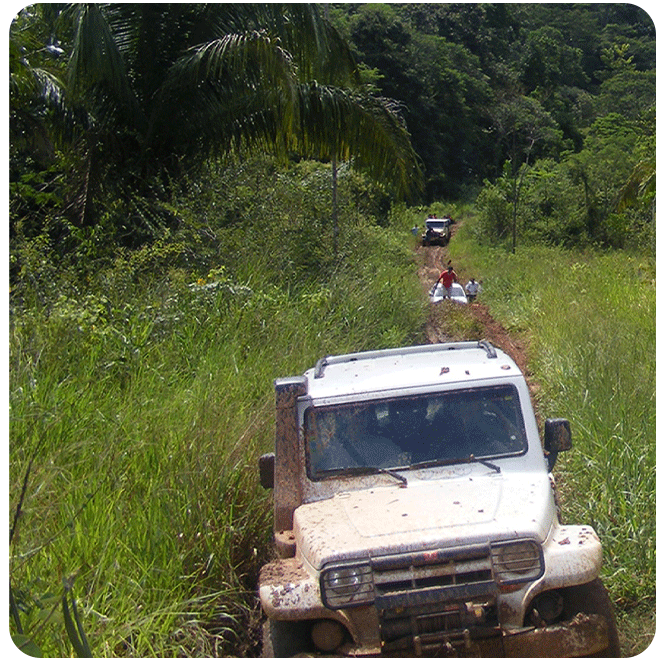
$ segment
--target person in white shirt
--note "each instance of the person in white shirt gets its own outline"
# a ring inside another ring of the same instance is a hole
[[[481,290],[481,286],[476,282],[474,278],[471,278],[469,282],[466,284],[465,289],[469,302],[473,302]]]

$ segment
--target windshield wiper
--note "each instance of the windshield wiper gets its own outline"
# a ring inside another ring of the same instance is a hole
[[[410,465],[409,469],[415,469],[428,468],[438,466],[447,466],[465,463],[480,463],[500,474],[501,470],[500,467],[484,459],[478,459],[472,454],[467,457],[459,458],[434,460],[430,460]]]
[[[406,477],[402,475],[391,469],[384,468],[378,467],[357,467],[352,469],[353,474],[371,473],[380,474],[385,474],[389,475],[394,478],[400,482],[400,486],[405,487],[407,486],[408,482]]]
[[[468,461],[471,462],[477,462],[482,464],[494,471],[500,473],[501,471],[500,467],[486,460],[482,459],[477,459],[472,455],[470,455]]]
[[[400,482],[400,486],[407,487],[408,482],[406,477],[390,469],[379,469],[379,472],[388,474],[389,475],[396,479]]]
[[[391,469],[387,469],[378,467],[348,467],[344,468],[329,469],[319,472],[319,476],[326,477],[337,475],[351,475],[355,476],[369,473],[374,474],[387,474],[399,481],[401,487],[406,487],[408,482],[406,477]]]
[[[447,459],[429,460],[412,464],[410,465],[409,469],[419,469],[432,467],[437,466],[446,466],[468,462],[470,460],[467,458],[456,458],[454,459]]]

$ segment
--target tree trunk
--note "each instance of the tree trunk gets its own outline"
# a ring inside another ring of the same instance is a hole
[[[338,216],[337,177],[337,162],[336,157],[333,156],[332,161],[332,212],[333,234],[333,254],[336,259],[338,252],[338,237],[339,233]]]

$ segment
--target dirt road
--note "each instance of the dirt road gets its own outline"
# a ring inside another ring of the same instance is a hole
[[[479,300],[468,306],[470,312],[481,326],[484,332],[483,337],[512,356],[529,382],[531,376],[528,369],[526,345],[520,340],[515,339],[490,315],[488,307],[482,302],[482,295]],[[432,246],[426,247],[420,246],[416,251],[421,254],[422,264],[418,272],[425,294],[427,293],[442,271],[447,265],[450,258],[447,247]],[[430,316],[426,329],[426,334],[429,342],[433,343],[447,341],[451,341],[437,324],[435,316]],[[460,280],[464,285],[472,275],[458,274]],[[459,227],[459,223],[452,227],[453,236]],[[432,313],[438,305],[430,305]]]

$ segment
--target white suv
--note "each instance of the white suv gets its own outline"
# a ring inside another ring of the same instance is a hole
[[[558,452],[571,448],[569,422],[559,419],[546,421],[543,449],[524,377],[512,359],[486,341],[439,344],[326,357],[302,376],[276,380],[276,450],[260,459],[262,485],[274,488],[276,559],[262,568],[258,591],[266,618],[263,649],[266,656],[290,656],[305,653],[357,656],[619,656],[614,613],[599,576],[602,547],[592,527],[559,524],[551,473]]]

